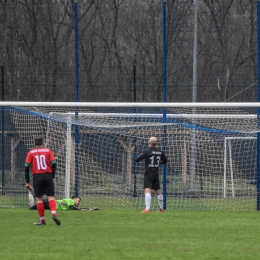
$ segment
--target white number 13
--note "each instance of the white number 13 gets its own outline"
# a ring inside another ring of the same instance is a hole
[[[37,162],[37,166],[38,170],[46,170],[47,168],[46,159],[45,155],[39,155],[41,156],[36,155],[35,157]]]
[[[160,163],[160,161],[161,157],[159,156],[158,155],[155,159],[155,156],[151,156],[153,157],[150,157],[150,162],[149,167],[159,167]],[[156,160],[156,163],[153,161]]]

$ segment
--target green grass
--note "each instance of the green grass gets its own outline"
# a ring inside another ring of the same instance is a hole
[[[32,223],[38,220],[37,211],[29,211],[25,209],[12,209],[0,208],[1,219],[0,224],[0,259],[10,260],[37,259],[60,259],[64,260],[75,259],[103,259],[107,260],[122,259],[181,259],[185,260],[204,259],[232,259],[236,260],[243,259],[260,259],[260,224],[258,212],[234,212],[200,211],[167,211],[163,214],[159,214],[155,210],[148,214],[143,214],[138,210],[112,210],[102,209],[98,211],[58,211],[62,225],[57,227],[51,219],[50,212],[46,212],[47,226],[33,226]]]
[[[176,196],[171,196],[167,195],[167,209],[174,210],[180,210],[213,211],[235,211],[254,212],[256,209],[256,203],[257,205],[256,197],[241,197],[231,198],[231,197],[223,199],[224,198],[192,198]],[[91,207],[98,206],[104,209],[117,209],[128,210],[132,209],[139,210],[144,207],[144,194],[139,193],[137,197],[129,196],[111,196],[107,195],[107,196],[102,195],[98,196],[96,195],[92,196],[88,195],[82,196],[82,200],[81,207]],[[15,196],[0,196],[0,207],[11,208],[27,208],[28,198],[26,192],[23,196],[15,194]],[[151,205],[152,209],[156,209],[158,206],[157,198],[153,195],[152,198],[152,203]]]

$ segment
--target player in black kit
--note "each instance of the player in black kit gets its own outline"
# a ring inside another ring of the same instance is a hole
[[[144,151],[138,156],[134,159],[136,163],[144,159],[145,159],[145,163],[144,186],[145,200],[146,208],[141,212],[145,213],[149,213],[151,210],[150,211],[151,197],[151,189],[153,189],[158,198],[159,208],[158,212],[162,213],[164,212],[163,207],[163,196],[160,189],[160,185],[159,178],[158,169],[161,164],[166,164],[167,162],[167,158],[162,151],[156,148],[157,140],[155,137],[151,137],[148,142],[149,148]]]

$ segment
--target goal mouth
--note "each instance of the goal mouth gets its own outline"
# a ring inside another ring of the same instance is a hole
[[[257,166],[256,152],[259,123],[254,107],[243,108],[237,107],[178,107],[155,107],[102,107],[80,106],[76,107],[68,106],[50,106],[42,105],[24,106],[4,106],[5,136],[6,155],[10,160],[5,178],[8,185],[22,182],[23,178],[20,174],[21,170],[17,165],[23,165],[26,153],[33,147],[33,141],[35,137],[40,135],[44,136],[46,146],[53,150],[58,166],[55,180],[55,184],[57,197],[70,197],[77,193],[89,202],[101,207],[124,208],[129,207],[139,208],[143,207],[143,185],[144,163],[134,163],[134,158],[148,147],[148,141],[151,136],[155,136],[158,141],[158,147],[164,151],[168,158],[168,164],[159,170],[161,189],[166,199],[168,209],[181,208],[193,208],[195,199],[203,209],[231,209],[249,208],[238,201],[245,200],[256,201],[257,188],[251,180],[256,180]],[[235,207],[232,203],[238,203]]]

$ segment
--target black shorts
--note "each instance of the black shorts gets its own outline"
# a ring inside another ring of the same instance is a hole
[[[160,189],[160,184],[159,177],[158,173],[156,173],[146,172],[144,176],[144,189],[146,188],[150,188],[154,190],[156,190]]]
[[[50,196],[54,196],[55,194],[54,190],[53,175],[50,173],[46,173],[42,174],[34,174],[33,177],[33,185],[36,198],[37,197],[42,197],[43,195]]]

